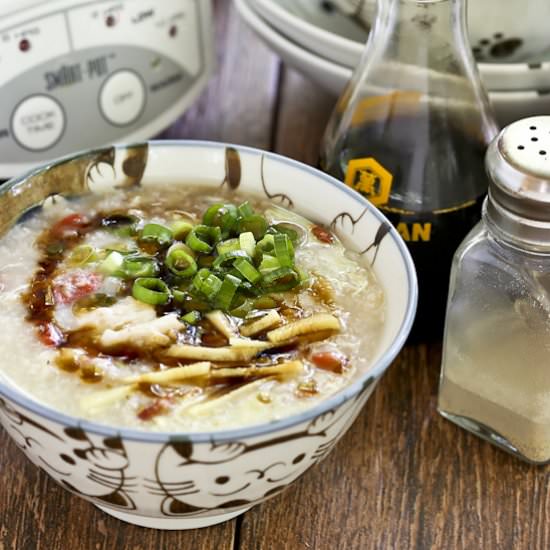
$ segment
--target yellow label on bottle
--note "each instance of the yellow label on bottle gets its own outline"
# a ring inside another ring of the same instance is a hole
[[[345,179],[345,183],[365,197],[375,206],[383,206],[387,204],[389,200],[393,179],[393,175],[387,170],[377,161],[373,157],[354,159],[349,161]]]
[[[410,224],[403,222],[397,223],[397,230],[398,232],[405,242],[428,242],[431,240],[432,224],[431,222],[423,223],[415,222]]]

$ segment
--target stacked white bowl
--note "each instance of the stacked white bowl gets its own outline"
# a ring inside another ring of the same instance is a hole
[[[480,74],[489,94],[500,124],[504,125],[523,117],[550,113],[550,34],[547,29],[550,18],[550,2],[546,0],[529,0],[525,3],[514,0],[470,0],[469,5],[468,27],[473,51],[479,63]],[[287,63],[337,95],[341,92],[359,59],[368,35],[368,21],[372,21],[376,9],[374,0],[235,0],[236,7],[247,24]],[[352,14],[357,5],[361,11]]]

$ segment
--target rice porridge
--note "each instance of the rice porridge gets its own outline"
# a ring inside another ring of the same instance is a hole
[[[248,196],[209,196],[197,188],[157,184],[138,193],[119,190],[100,196],[92,195],[73,200],[55,197],[17,223],[0,241],[0,315],[1,377],[34,399],[70,415],[111,425],[161,431],[209,431],[265,423],[310,408],[333,394],[370,367],[384,324],[384,295],[372,272],[357,255],[347,251],[333,233],[287,210]]]

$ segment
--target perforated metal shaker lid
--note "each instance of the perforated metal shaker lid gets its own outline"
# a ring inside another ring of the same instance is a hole
[[[536,116],[517,121],[505,128],[490,145],[486,157],[486,167],[490,177],[489,192],[486,210],[488,219],[513,240],[520,241],[531,248],[550,251],[550,116]]]

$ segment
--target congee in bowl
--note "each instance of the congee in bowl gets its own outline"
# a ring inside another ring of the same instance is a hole
[[[197,528],[225,521],[283,490],[313,465],[322,460],[351,425],[409,334],[416,306],[417,288],[413,264],[403,241],[382,214],[360,196],[326,174],[292,160],[256,149],[206,142],[153,142],[87,151],[44,167],[0,187],[0,423],[26,455],[61,485],[119,519],[147,527],[171,529]]]
[[[346,385],[356,372],[367,372],[380,343],[385,311],[384,293],[367,261],[345,248],[333,232],[265,199],[197,187],[163,184],[139,190],[115,189],[108,193],[69,200],[53,195],[41,208],[11,229],[0,241],[1,311],[0,345],[5,351],[0,368],[9,381],[41,402],[67,414],[112,425],[155,430],[193,432],[234,428],[272,421],[311,408]]]

